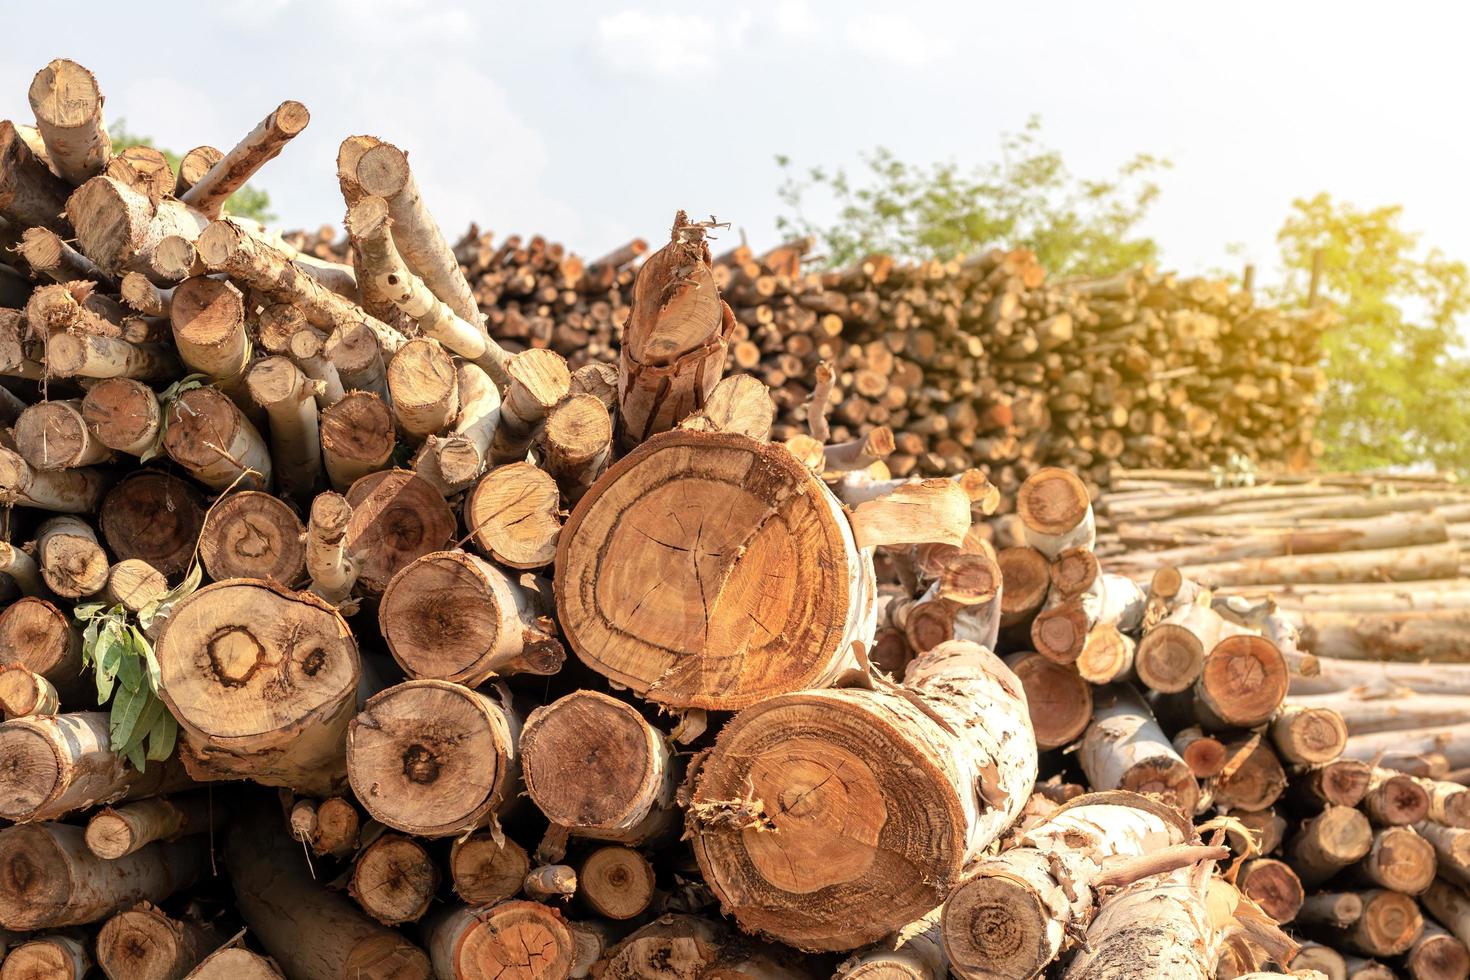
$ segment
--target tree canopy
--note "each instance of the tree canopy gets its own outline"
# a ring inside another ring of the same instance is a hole
[[[228,214],[264,222],[274,220],[275,216],[270,210],[270,198],[268,192],[252,187],[247,184],[228,198],[224,205],[224,211]],[[109,124],[108,132],[115,152],[134,146],[145,146],[158,149],[176,174],[181,161],[180,156],[167,148],[157,147],[150,137],[134,134],[127,129],[125,120],[119,119]]]
[[[1306,303],[1314,250],[1322,250],[1321,297],[1334,303],[1341,319],[1323,338],[1328,387],[1317,432],[1327,448],[1324,464],[1350,470],[1429,461],[1444,469],[1470,473],[1470,367],[1459,334],[1459,320],[1470,308],[1470,273],[1465,264],[1421,244],[1418,235],[1404,229],[1399,205],[1361,209],[1323,193],[1295,201],[1278,235],[1286,275],[1274,298],[1284,303]]]
[[[1061,275],[1110,273],[1155,260],[1157,245],[1136,229],[1160,192],[1154,178],[1169,162],[1147,154],[1137,154],[1106,179],[1080,179],[1067,168],[1059,151],[1044,142],[1040,120],[1033,117],[1022,132],[1004,135],[1000,160],[967,169],[954,162],[912,165],[881,147],[864,156],[860,172],[814,166],[801,171],[788,156],[776,157],[786,176],[778,194],[787,211],[777,219],[778,230],[790,235],[812,235],[820,242],[830,266],[841,267],[877,251],[908,259],[946,258],[999,245],[1031,248],[1049,271]],[[835,208],[830,224],[813,217],[813,212],[829,213]]]

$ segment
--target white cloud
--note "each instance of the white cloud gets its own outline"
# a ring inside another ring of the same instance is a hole
[[[655,13],[630,9],[599,17],[596,27],[597,51],[604,61],[620,72],[661,76],[712,69],[716,64],[715,54],[721,47],[738,46],[752,21],[750,11],[742,10],[731,17],[718,20],[696,14]]]
[[[788,38],[803,38],[819,33],[820,26],[807,0],[778,0],[774,9],[773,18],[778,35]]]
[[[888,61],[904,67],[917,67],[947,56],[954,46],[948,38],[930,36],[918,27],[912,19],[898,15],[883,13],[863,13],[852,19],[847,25],[846,36],[849,45],[857,51],[878,60]]]

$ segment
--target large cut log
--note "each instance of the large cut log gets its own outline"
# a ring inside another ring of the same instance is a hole
[[[370,916],[385,925],[396,925],[419,920],[427,912],[439,883],[438,868],[422,844],[413,838],[391,833],[382,833],[364,847],[357,856],[348,885],[349,893]]]
[[[213,387],[198,387],[182,392],[167,408],[163,446],[168,455],[198,481],[218,491],[233,487],[241,489],[268,489],[272,482],[272,459],[264,441],[251,422],[225,393]]]
[[[1175,693],[1185,690],[1195,683],[1204,667],[1206,657],[1224,635],[1236,629],[1208,606],[1192,602],[1177,606],[1164,618],[1146,630],[1136,649],[1134,664],[1139,680],[1150,689],[1164,693]]]
[[[155,840],[175,840],[181,837],[222,829],[226,809],[223,805],[217,808],[206,792],[180,796],[151,798],[116,807],[105,807],[92,813],[86,828],[85,841],[92,853],[105,859],[114,860],[135,852]]]
[[[159,902],[203,876],[208,870],[207,849],[199,838],[152,845],[117,861],[104,861],[85,848],[82,828],[52,822],[9,827],[0,832],[0,926],[17,931],[92,923],[141,901]]]
[[[1098,693],[1094,700],[1093,721],[1082,739],[1079,760],[1090,786],[1096,790],[1122,789],[1159,795],[1187,814],[1192,814],[1199,796],[1199,786],[1190,768],[1178,754],[1154,718],[1146,702],[1128,685],[1115,685]]]
[[[48,601],[38,597],[23,597],[0,611],[0,664],[22,666],[49,681],[66,700],[89,705],[95,703],[95,689],[89,675],[83,675],[81,632],[67,614]]]
[[[345,777],[344,736],[352,715],[361,671],[357,645],[346,623],[333,607],[310,593],[296,593],[264,580],[230,580],[205,587],[175,605],[157,646],[164,700],[183,731],[181,755],[196,779],[246,779],[327,797],[342,786]]]
[[[123,378],[103,379],[91,387],[82,401],[81,410],[89,432],[96,441],[111,449],[139,457],[156,447],[162,424],[162,411],[154,392],[141,382]]]
[[[1318,815],[1303,822],[1300,829],[1289,844],[1287,850],[1292,866],[1304,884],[1310,887],[1320,884],[1342,869],[1362,859],[1372,847],[1373,836],[1369,821],[1361,812],[1348,806],[1329,805]]]
[[[60,715],[40,715],[12,719],[0,724],[0,817],[20,823],[56,819],[74,811],[132,796],[146,796],[179,788],[189,782],[176,764],[155,763],[140,773],[111,748],[107,714],[94,711]]]
[[[432,552],[405,566],[390,580],[379,605],[379,626],[392,654],[410,677],[443,679],[473,687],[493,677],[522,673],[551,675],[561,668],[565,655],[550,617],[549,598],[544,598],[537,582],[519,583],[480,557],[459,551]]]
[[[99,524],[108,548],[117,560],[141,559],[166,576],[173,577],[184,571],[194,556],[203,524],[205,512],[203,496],[191,482],[160,470],[143,469],[118,482],[101,502]]]
[[[618,443],[625,451],[656,434],[670,429],[702,407],[723,373],[727,345],[736,322],[728,306],[721,300],[711,266],[705,226],[690,222],[682,210],[675,217],[670,243],[651,255],[640,267],[633,286],[632,309],[625,329],[620,353]]]
[[[1138,857],[1196,840],[1188,818],[1173,808],[1132,792],[1108,792],[1085,795],[1074,799],[1019,835],[1016,844],[997,856],[981,861],[946,900],[942,919],[944,947],[955,975],[965,980],[986,977],[1033,977],[1055,959],[1069,939],[1084,932],[1095,910],[1095,892],[1091,886],[1112,859]]]
[[[559,621],[577,655],[589,666],[636,693],[669,706],[733,710],[785,691],[827,686],[855,664],[853,643],[871,644],[875,627],[874,582],[870,556],[858,548],[851,525],[826,487],[784,449],[736,435],[679,430],[655,437],[615,464],[579,503],[559,538],[555,571]]]
[[[265,579],[290,588],[301,581],[305,568],[304,527],[290,506],[275,496],[258,491],[243,491],[222,498],[211,507],[200,535],[199,552],[209,577],[217,581],[235,578]]]
[[[396,573],[418,558],[447,547],[456,535],[457,521],[440,493],[412,472],[401,470],[388,470],[371,473],[357,480],[346,492],[346,499],[352,510],[343,544],[344,550],[359,561],[357,588],[365,594],[379,597]]]
[[[59,515],[48,519],[37,528],[35,545],[37,561],[43,581],[58,596],[73,600],[94,595],[102,590],[108,579],[109,565],[107,556],[92,528],[78,518],[70,515]]]
[[[1058,468],[1047,466],[1026,479],[1017,495],[1016,506],[1025,530],[1026,543],[1039,551],[1050,560],[1055,560],[1062,551],[1071,548],[1091,548],[1095,541],[1094,516],[1086,487],[1074,473]]]
[[[519,743],[527,792],[552,823],[583,837],[638,845],[662,835],[673,826],[676,770],[666,736],[651,726],[632,706],[596,691],[582,690],[533,711],[527,719]]]
[[[446,980],[471,980],[475,978],[570,977],[576,946],[569,925],[555,909],[534,902],[511,901],[488,907],[446,906],[431,917],[424,927],[425,941],[431,956],[436,977]]]
[[[466,496],[464,504],[464,523],[478,551],[500,564],[516,569],[535,569],[551,564],[555,557],[557,541],[562,527],[559,491],[554,479],[542,469],[529,462],[518,462],[496,467],[484,476]]]
[[[287,143],[304,129],[310,118],[307,109],[301,103],[287,100],[271,113],[241,141],[179,195],[181,200],[197,209],[208,218],[218,218],[227,199],[244,185],[264,164],[278,155]]]
[[[521,723],[503,686],[495,688],[496,698],[442,680],[411,680],[380,692],[369,699],[348,730],[346,743],[347,767],[355,795],[373,818],[388,826],[417,836],[440,837],[461,835],[494,819],[498,810],[516,797],[521,779],[517,744]]]
[[[234,822],[225,849],[225,861],[241,915],[253,935],[293,980],[428,980],[431,974],[428,956],[398,933],[372,921],[347,898],[313,879],[295,844],[285,832],[279,813],[267,804],[253,805]]]
[[[70,222],[65,218],[67,197],[71,189],[66,182],[57,177],[27,144],[13,123],[4,119],[0,124],[0,216],[19,227],[43,226],[59,234],[69,236],[71,232]]]
[[[106,272],[117,277],[128,271],[138,272],[163,285],[181,279],[184,275],[162,276],[156,269],[170,264],[157,261],[168,248],[184,245],[192,252],[192,246],[208,223],[205,217],[181,202],[168,198],[154,201],[145,193],[108,174],[102,174],[89,179],[72,193],[66,203],[65,210],[76,230],[77,245],[84,254]],[[187,267],[170,272],[188,272]]]
[[[28,99],[49,158],[57,173],[72,184],[80,184],[102,172],[112,156],[112,144],[102,120],[103,98],[94,75],[79,64],[65,59],[55,59],[35,75],[30,85]]]
[[[805,949],[843,950],[874,942],[940,904],[966,865],[1015,819],[1030,792],[1036,773],[1035,746],[1021,684],[995,656],[973,644],[950,641],[920,656],[909,665],[905,685],[866,690],[811,691],[772,698],[742,712],[728,723],[697,774],[687,819],[704,879],[743,926]]]
[[[27,407],[16,420],[12,434],[17,448],[29,464],[37,470],[60,470],[109,462],[113,457],[108,448],[92,436],[81,411],[83,402],[74,399],[43,401]]]
[[[1197,710],[1205,727],[1212,730],[1227,728],[1253,728],[1264,724],[1276,715],[1287,695],[1289,676],[1286,662],[1277,646],[1265,637],[1241,634],[1221,639],[1208,654],[1195,688]]]
[[[187,918],[173,918],[151,903],[144,902],[109,919],[98,933],[96,944],[98,965],[110,980],[181,980],[222,940],[216,929]]]
[[[502,835],[499,842],[488,832],[478,832],[468,837],[457,838],[451,848],[449,866],[455,894],[472,907],[493,905],[516,896],[530,868],[529,857],[523,848],[512,839]]]

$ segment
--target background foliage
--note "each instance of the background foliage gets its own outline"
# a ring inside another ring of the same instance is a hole
[[[224,210],[227,214],[267,222],[274,220],[276,216],[270,210],[270,198],[268,192],[251,187],[247,184],[225,201]],[[124,118],[108,124],[108,131],[115,153],[133,146],[146,146],[158,149],[168,162],[173,171],[177,173],[181,160],[180,156],[167,148],[157,147],[150,137],[134,134],[128,130]]]

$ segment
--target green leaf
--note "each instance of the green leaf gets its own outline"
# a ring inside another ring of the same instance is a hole
[[[154,697],[144,689],[139,691],[124,689],[120,689],[113,701],[109,724],[112,750],[120,752],[125,751],[133,739],[134,731],[145,709]]]
[[[96,645],[101,624],[95,620],[88,620],[83,632],[82,649],[84,664],[90,665],[95,662]]]
[[[95,671],[99,705],[106,703],[112,692],[114,682],[123,658],[123,653],[121,645],[110,631],[103,631],[97,640],[94,650]]]
[[[135,626],[130,626],[133,648],[140,656],[146,669],[146,677],[149,688],[154,694],[158,694],[161,684],[161,670],[154,649],[144,634]]]
[[[147,759],[154,761],[164,761],[172,755],[177,740],[178,724],[164,705],[147,736]]]
[[[146,771],[146,755],[144,751],[142,741],[138,740],[122,749],[118,750],[129,762],[134,768],[140,772]]]
[[[91,602],[79,604],[74,607],[73,614],[75,619],[80,622],[88,622],[97,616],[105,606],[106,602]]]

